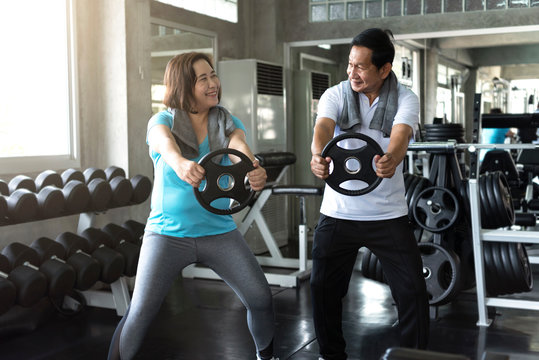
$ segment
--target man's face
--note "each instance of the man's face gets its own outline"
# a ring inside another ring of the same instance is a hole
[[[388,75],[391,69],[391,65],[388,63],[383,66],[379,69],[371,62],[372,52],[369,48],[358,46],[353,46],[350,51],[347,72],[351,85],[352,89],[357,92],[361,92],[367,94],[377,94],[381,88],[385,79]]]

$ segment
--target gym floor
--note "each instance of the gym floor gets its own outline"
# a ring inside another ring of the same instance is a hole
[[[137,359],[174,359],[197,360],[220,359],[230,360],[255,359],[255,349],[246,325],[246,313],[240,301],[226,284],[217,280],[179,278],[169,294],[142,347]],[[429,350],[440,352],[465,355],[472,359],[481,359],[485,351],[510,355],[511,360],[524,360],[539,359],[539,325],[536,312],[515,309],[489,308],[489,317],[494,318],[493,324],[487,328],[477,326],[477,309],[475,293],[462,293],[454,302],[438,307],[438,316],[431,321]],[[54,315],[31,333],[0,338],[0,358],[4,360],[32,360],[36,359],[73,360],[85,360],[106,359],[109,342],[119,318],[115,310],[91,307],[87,307],[80,314],[70,318]],[[397,346],[396,313],[387,285],[363,278],[357,265],[344,303],[343,326],[350,359],[378,360],[388,347]],[[311,315],[310,285],[307,279],[297,288],[272,287],[276,317],[275,353],[281,360],[288,359],[298,360],[317,359],[318,351]],[[522,297],[532,300],[539,298],[539,290],[535,290]]]

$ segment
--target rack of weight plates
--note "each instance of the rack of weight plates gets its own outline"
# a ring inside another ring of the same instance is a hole
[[[477,150],[481,148],[533,149],[535,144],[478,145],[480,113],[477,107],[474,116],[476,124],[472,133],[472,144],[464,144],[457,125],[453,124],[437,127],[435,134],[452,132],[448,139],[426,138],[430,141],[413,143],[409,147],[409,159],[416,153],[421,165],[420,170],[409,165],[410,172],[405,174],[405,195],[409,208],[409,217],[420,249],[432,316],[437,316],[439,306],[451,302],[463,291],[477,289],[478,302],[481,309],[485,306],[485,293],[492,297],[531,291],[532,285],[530,263],[534,258],[529,258],[523,242],[539,243],[539,235],[535,232],[514,230],[534,227],[536,220],[536,213],[516,213],[510,187],[503,169],[478,173]],[[375,255],[367,250],[363,253],[361,268],[364,277],[385,283],[382,267]],[[515,300],[488,300],[489,304],[500,303],[506,306],[530,306],[529,302],[519,302]],[[487,313],[480,311],[480,325],[486,324],[481,319]],[[532,204],[537,200],[527,198],[523,203]],[[465,150],[468,152],[469,166],[466,162]],[[499,229],[486,232],[481,229]],[[476,108],[480,103],[480,96],[476,102]],[[482,242],[491,239],[498,242]]]
[[[529,248],[539,244],[539,231],[536,231],[537,199],[534,194],[532,178],[539,174],[539,145],[528,143],[525,144],[479,145],[467,148],[471,155],[469,187],[469,196],[471,213],[472,233],[478,312],[478,326],[488,326],[493,322],[488,317],[487,306],[531,310],[539,310],[539,299],[529,298],[500,297],[496,289],[506,287],[511,280],[523,292],[530,291],[533,285],[531,264],[539,264],[539,256],[528,256]],[[489,222],[483,213],[490,211],[482,199],[483,180],[479,170],[481,165],[477,160],[477,150],[493,148],[519,152],[519,164],[522,168],[525,190],[523,199],[514,199],[509,190],[503,198],[508,213],[517,206],[519,213],[515,213],[515,226],[521,221],[523,225],[495,229]],[[539,114],[492,115],[488,114],[480,115],[481,94],[476,94],[474,98],[474,116],[473,131],[476,142],[480,127],[500,127],[535,128],[539,125]],[[490,126],[485,126],[488,118]],[[501,120],[501,124],[496,124],[497,120]]]
[[[32,331],[56,311],[64,315],[74,315],[79,313],[87,306],[91,306],[115,309],[119,316],[127,311],[130,300],[128,280],[135,277],[144,225],[128,218],[121,224],[111,222],[100,228],[95,227],[97,215],[105,214],[108,210],[141,204],[148,198],[151,192],[152,184],[148,176],[138,175],[128,178],[122,168],[111,165],[105,169],[91,168],[85,170],[67,169],[60,174],[52,170],[43,171],[34,179],[26,175],[17,175],[8,182],[0,180],[0,226],[17,225],[75,215],[79,216],[76,232],[66,231],[59,233],[55,239],[43,236],[32,241],[28,239],[12,242],[3,247],[0,253],[0,334],[6,335]]]

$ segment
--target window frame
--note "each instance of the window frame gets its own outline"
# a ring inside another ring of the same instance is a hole
[[[67,79],[68,101],[69,107],[68,111],[69,141],[69,153],[60,155],[0,157],[0,175],[11,175],[31,173],[36,173],[48,169],[55,170],[71,168],[80,168],[80,143],[78,105],[78,88],[76,58],[77,51],[76,40],[76,26],[75,22],[76,16],[73,0],[64,0],[66,3],[66,23],[67,69]]]

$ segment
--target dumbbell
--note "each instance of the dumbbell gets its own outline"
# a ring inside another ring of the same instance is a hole
[[[106,180],[109,181],[115,177],[119,176],[122,177],[126,178],[126,174],[125,172],[122,168],[113,165],[106,168],[104,171],[106,175]]]
[[[7,221],[8,211],[8,206],[6,198],[2,195],[0,195],[0,224],[5,222]]]
[[[0,179],[0,195],[9,195],[9,188],[8,183],[7,183],[3,180]]]
[[[53,254],[49,256],[43,252],[41,257],[36,249],[24,244],[15,242],[8,245],[4,254],[10,261],[13,267],[26,263],[30,263],[46,276],[47,282],[46,294],[50,297],[56,299],[60,298],[71,290],[75,282],[76,273],[73,267],[69,265],[59,257]]]
[[[90,194],[90,202],[89,209],[95,211],[103,211],[107,210],[113,196],[112,189],[106,178],[105,172],[101,169],[92,167],[86,169],[83,173],[85,180],[85,182],[88,187]]]
[[[8,279],[8,274],[11,269],[8,259],[4,255],[0,254],[0,315],[8,311],[15,303],[17,296],[17,291],[16,287],[14,283]]]
[[[142,240],[144,235],[145,228],[145,224],[139,222],[135,220],[130,219],[130,220],[125,221],[121,226],[129,232],[134,240],[134,243],[140,246],[142,244]]]
[[[139,174],[132,177],[130,180],[133,190],[132,196],[130,201],[135,204],[139,204],[143,202],[150,196],[152,189],[152,185],[151,180],[147,177]]]
[[[15,190],[9,195],[0,195],[4,200],[0,201],[4,203],[5,201],[7,218],[9,222],[16,223],[25,222],[36,218],[38,214],[39,206],[36,194],[33,192],[25,188],[20,188]]]
[[[64,170],[61,175],[62,182],[64,186],[69,182],[73,180],[76,180],[85,183],[85,178],[82,172],[79,170],[73,168],[69,168],[69,169]]]
[[[49,186],[43,186],[41,181],[39,188],[34,180],[26,175],[18,175],[10,181],[8,186],[10,193],[14,193],[17,190],[26,189],[36,195],[38,210],[32,217],[30,214],[32,209],[28,209],[29,204],[23,205],[24,209],[20,211],[25,214],[25,219],[18,217],[20,220],[14,220],[18,222],[32,220],[36,218],[49,218],[58,216],[64,211],[65,200],[61,191],[55,187]]]
[[[77,274],[75,268],[70,264],[66,262],[65,255],[66,253],[64,248],[60,244],[53,241],[51,238],[41,237],[32,242],[30,246],[39,256],[41,264],[39,269],[46,274],[49,280],[49,296],[53,298],[60,298],[71,290],[75,285],[77,278]]]
[[[84,239],[73,233],[69,232],[65,232],[58,235],[55,241],[63,246],[66,252],[67,260],[77,271],[77,279],[75,287],[80,290],[86,290],[93,286],[97,281],[101,279],[102,271],[102,267],[100,262],[90,254],[91,250]]]
[[[99,239],[88,239],[83,236],[84,232],[79,235],[69,232],[65,232],[61,240],[69,242],[71,246],[75,246],[77,249],[89,254],[98,261],[101,270],[99,280],[105,283],[109,284],[117,280],[122,274],[125,265],[125,261],[122,255],[109,247]]]
[[[123,270],[123,275],[130,277],[134,276],[136,273],[140,251],[140,247],[134,243],[134,240],[127,230],[118,225],[110,223],[101,229],[93,228],[87,228],[81,235],[92,241],[98,241],[107,244],[113,249],[119,252],[123,257],[125,261],[125,266]]]
[[[55,211],[52,210],[52,205],[46,208],[43,212],[43,217],[48,218],[58,216],[63,212],[67,214],[74,214],[86,211],[90,202],[90,193],[88,188],[85,184],[83,175],[80,171],[73,169],[67,169],[61,175],[51,170],[45,170],[36,177],[35,182],[36,188],[39,192],[48,194],[54,192],[57,196]],[[63,196],[63,208],[61,212],[58,209],[61,200],[59,200],[60,194]]]
[[[151,181],[148,177],[141,175],[136,175],[129,179],[131,184],[132,192],[131,198],[129,202],[135,204],[139,204],[143,202],[148,198],[151,193],[152,185]],[[115,166],[109,166],[104,170],[106,178],[109,182],[113,179],[117,177],[126,178],[126,173],[122,168]]]
[[[16,286],[16,303],[23,307],[30,307],[38,303],[42,298],[46,296],[47,290],[47,279],[44,273],[40,272],[34,264],[38,264],[39,260],[38,255],[34,252],[28,251],[26,256],[21,256],[18,252],[16,243],[12,243],[2,249],[2,253],[8,261],[9,266],[7,279],[11,281]]]
[[[43,188],[47,186],[53,186],[60,189],[63,188],[63,181],[61,175],[56,172],[52,170],[45,170],[36,177],[34,181],[37,191],[39,191]]]
[[[105,177],[109,183],[112,189],[113,195],[111,201],[110,207],[119,207],[128,205],[130,203],[133,192],[133,187],[130,181],[125,177],[126,175],[124,170],[116,166],[110,166],[105,169]]]

